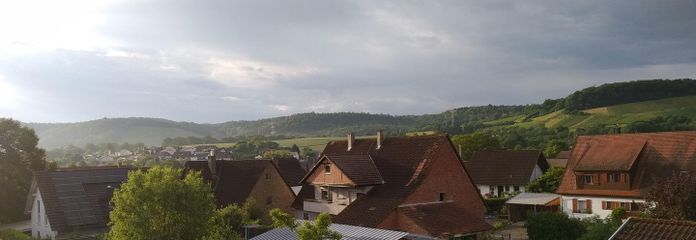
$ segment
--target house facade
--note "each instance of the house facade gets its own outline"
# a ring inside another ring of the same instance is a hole
[[[527,192],[526,185],[544,174],[549,167],[545,157],[539,150],[484,150],[475,152],[469,160],[464,163],[480,194],[486,198],[511,196],[517,193]]]
[[[295,197],[294,193],[283,177],[274,163],[270,160],[237,160],[233,161],[221,160],[216,160],[213,154],[208,161],[189,161],[185,163],[185,173],[192,171],[200,171],[204,180],[211,183],[218,207],[224,207],[231,204],[241,205],[249,199],[253,199],[256,203],[256,207],[265,212],[276,207],[292,214],[291,205]]]
[[[567,164],[567,167],[557,193],[562,194],[561,203],[562,210],[573,217],[583,218],[595,215],[604,218],[610,215],[613,209],[622,208],[626,210],[629,216],[636,216],[643,208],[645,204],[644,195],[659,179],[681,174],[693,174],[696,170],[696,132],[674,132],[588,136],[582,136],[578,137]]]
[[[484,221],[486,209],[480,196],[447,136],[399,137],[385,138],[380,130],[374,139],[357,139],[350,133],[346,141],[333,141],[327,144],[319,160],[303,179],[304,187],[293,204],[298,218],[305,219],[313,219],[320,213],[330,213],[335,223],[400,231],[437,237],[469,235],[490,229],[490,225]]]
[[[106,231],[106,225],[108,221],[109,203],[114,189],[118,187],[127,180],[128,168],[105,167],[97,168],[74,168],[35,172],[25,210],[31,217],[32,237],[43,239],[61,239],[66,236],[77,236],[84,237],[97,236]]]

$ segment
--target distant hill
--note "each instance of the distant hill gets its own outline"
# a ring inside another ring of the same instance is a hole
[[[494,105],[458,108],[435,114],[398,116],[378,114],[344,112],[340,113],[304,113],[252,121],[233,121],[215,124],[202,124],[187,122],[181,122],[152,118],[108,118],[76,123],[26,123],[25,125],[35,129],[40,138],[40,145],[45,148],[53,148],[71,144],[79,146],[89,143],[114,142],[144,143],[150,145],[159,145],[166,137],[211,136],[217,138],[256,135],[280,135],[298,137],[319,137],[342,136],[349,131],[353,131],[360,135],[373,134],[376,129],[380,128],[391,134],[402,134],[427,131],[446,132],[451,134],[468,133],[480,130],[513,127],[545,126],[549,128],[564,127],[575,129],[593,125],[627,124],[638,121],[646,121],[658,116],[674,115],[696,118],[696,81],[689,79],[649,80],[614,83],[595,86],[580,90],[564,98],[547,100],[540,104],[503,106]]]

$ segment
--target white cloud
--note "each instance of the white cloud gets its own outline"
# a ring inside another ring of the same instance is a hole
[[[20,93],[18,89],[5,80],[3,76],[0,76],[0,109],[6,109],[10,110],[18,107]]]
[[[230,58],[212,58],[208,61],[209,67],[209,77],[222,84],[232,88],[253,89],[261,90],[276,86],[281,80],[311,75],[319,72],[317,68],[274,64],[251,60]]]

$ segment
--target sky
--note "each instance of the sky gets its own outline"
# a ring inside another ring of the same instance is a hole
[[[397,115],[435,113],[456,107],[495,104],[531,104],[565,96],[584,87],[619,81],[662,78],[696,78],[696,0],[645,1],[641,0],[533,1],[406,1],[336,1],[130,0],[46,0],[0,0],[0,116],[27,122],[75,122],[110,117],[154,117],[206,123],[257,119],[306,112],[336,112],[343,111],[384,113]]]

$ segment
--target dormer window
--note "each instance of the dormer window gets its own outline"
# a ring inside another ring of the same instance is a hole
[[[612,183],[616,183],[620,182],[621,174],[619,173],[608,173],[607,176],[607,182]]]
[[[595,183],[593,183],[593,179],[592,175],[583,175],[582,177],[584,185],[585,184],[591,185]]]

